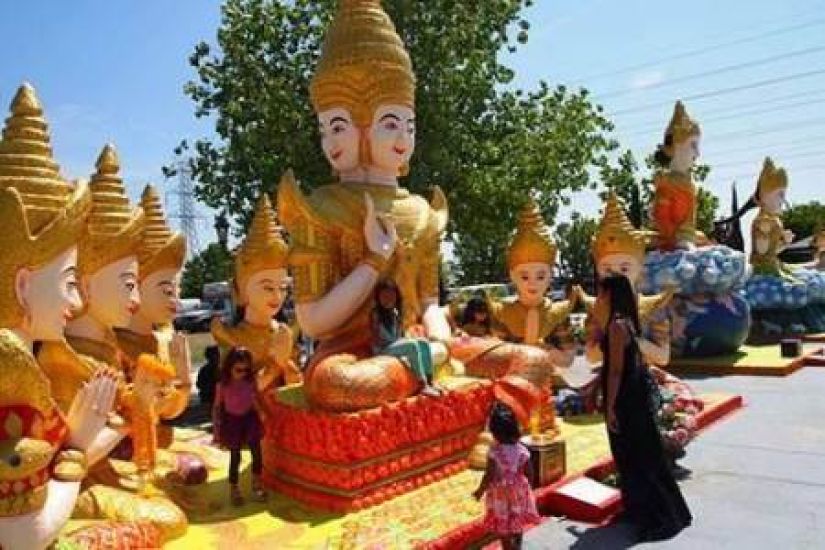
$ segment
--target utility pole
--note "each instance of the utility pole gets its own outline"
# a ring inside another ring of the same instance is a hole
[[[177,181],[172,184],[173,190],[167,192],[167,204],[175,204],[177,209],[169,214],[169,218],[178,220],[178,225],[187,242],[187,259],[190,259],[200,251],[200,242],[198,232],[198,222],[204,219],[197,211],[193,184],[188,163],[184,160],[177,161],[176,172]],[[173,201],[168,201],[171,194]]]

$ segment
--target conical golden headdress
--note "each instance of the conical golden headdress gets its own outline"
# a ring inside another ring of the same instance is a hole
[[[696,122],[689,117],[683,104],[681,101],[677,101],[675,106],[673,115],[665,131],[665,141],[667,141],[667,137],[670,136],[673,144],[680,143],[692,136],[700,134],[700,128],[697,122]],[[665,151],[669,153],[672,151]]]
[[[263,194],[258,201],[249,231],[236,256],[235,270],[237,289],[242,292],[251,276],[260,271],[272,269],[286,269],[288,261],[288,247],[281,236],[273,208],[267,195]]]
[[[788,187],[788,182],[787,175],[784,168],[776,168],[771,158],[767,156],[764,161],[762,169],[757,182],[757,193],[760,198],[764,197],[767,193]]]
[[[537,204],[531,198],[518,216],[518,224],[516,232],[509,246],[507,260],[508,270],[512,270],[519,265],[530,263],[544,263],[554,266],[556,261],[557,247],[551,235],[550,228],[545,224]]]
[[[170,229],[165,218],[159,195],[152,185],[147,185],[143,192],[141,199],[141,204],[145,217],[145,224],[143,236],[138,254],[140,279],[144,279],[149,275],[161,269],[173,269],[180,270],[184,263],[186,252],[186,242],[184,236],[178,232],[173,233]]]
[[[382,8],[380,0],[339,0],[338,10],[327,32],[316,71],[310,85],[310,97],[317,113],[336,107],[343,107],[350,111],[357,126],[366,127],[371,123],[374,110],[382,104],[399,104],[414,107],[415,80],[410,59],[402,41],[389,17]]]
[[[592,250],[594,259],[597,264],[606,256],[613,254],[626,254],[639,259],[640,263],[644,261],[646,238],[643,232],[636,230],[628,219],[620,202],[615,193],[611,191],[608,196],[603,216],[596,234],[593,240]]]
[[[48,130],[41,106],[32,87],[23,83],[11,103],[11,116],[7,119],[0,142],[0,327],[15,327],[21,322],[23,313],[15,294],[14,279],[18,270],[23,267],[38,268],[77,243],[83,230],[91,204],[88,186],[83,181],[70,186],[59,174],[59,167],[53,159]]]
[[[122,180],[119,175],[121,165],[113,145],[107,144],[103,149],[96,163],[97,172],[91,178],[92,209],[88,224],[87,233],[81,241],[79,261],[81,270],[85,276],[91,276],[100,269],[125,257],[138,254],[144,226],[144,214],[141,208],[130,209],[129,201]]]

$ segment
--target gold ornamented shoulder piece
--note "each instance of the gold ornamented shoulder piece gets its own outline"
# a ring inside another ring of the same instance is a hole
[[[661,309],[668,306],[676,294],[676,288],[669,288],[663,292],[649,296],[641,295],[639,298],[639,317],[642,324],[646,323],[652,315]]]
[[[449,209],[446,197],[440,187],[437,185],[433,187],[433,195],[430,204],[431,208],[433,209],[437,225],[438,234],[443,234],[446,229],[449,218]]]

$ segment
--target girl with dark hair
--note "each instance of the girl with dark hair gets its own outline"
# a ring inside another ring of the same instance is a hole
[[[387,355],[395,357],[402,361],[421,381],[423,385],[422,394],[432,396],[441,395],[440,391],[432,385],[434,373],[432,352],[428,341],[421,339],[404,337],[402,318],[402,306],[400,292],[395,282],[391,280],[382,280],[375,286],[375,304],[371,321],[373,336],[373,354],[378,355]]]
[[[655,406],[652,393],[655,386],[650,373],[643,363],[636,338],[640,331],[637,298],[630,282],[624,275],[612,275],[602,280],[598,299],[606,301],[609,313],[608,325],[601,343],[604,362],[601,376],[605,411],[610,446],[619,476],[624,509],[627,520],[637,528],[640,540],[660,540],[673,537],[692,522],[691,514],[674,478],[664,452],[662,442],[655,419]]]
[[[519,442],[521,434],[517,418],[512,409],[497,400],[491,411],[488,424],[495,441],[489,452],[486,469],[479,486],[473,495],[477,500],[485,495],[485,508],[484,525],[490,531],[500,537],[504,550],[521,548],[523,531],[540,520],[531,486],[530,454],[526,447]]]
[[[244,501],[238,486],[242,447],[245,443],[249,447],[252,458],[252,492],[254,500],[263,501],[267,497],[260,478],[262,471],[262,459],[261,448],[262,428],[256,405],[256,398],[258,390],[258,381],[253,369],[252,353],[244,347],[234,347],[229,351],[222,364],[220,380],[217,385],[213,410],[213,429],[216,442],[230,450],[229,478],[232,504],[240,507]]]
[[[477,296],[470,299],[466,305],[462,317],[461,324],[461,328],[467,335],[478,337],[488,336],[491,332],[491,322],[489,309],[486,300],[482,297]]]

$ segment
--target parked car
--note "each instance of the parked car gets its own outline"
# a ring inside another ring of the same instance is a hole
[[[193,333],[209,331],[211,321],[214,311],[210,305],[198,299],[187,299],[182,301],[178,313],[174,321],[174,329]]]

